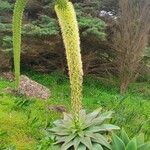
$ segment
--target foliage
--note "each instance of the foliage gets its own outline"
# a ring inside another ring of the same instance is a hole
[[[98,17],[99,15],[99,13],[101,5],[101,1],[97,0],[88,1],[76,0],[74,4],[75,4],[75,8],[80,11],[81,11],[84,16],[89,16]]]
[[[36,149],[37,145],[42,144],[40,143],[44,144],[44,140],[45,136],[45,126],[49,126],[50,122],[57,118],[58,118],[58,114],[54,112],[47,112],[47,105],[46,103],[39,100],[29,99],[23,97],[17,96],[7,95],[4,93],[0,93],[0,134],[1,132],[0,136],[0,149],[4,150],[6,148],[15,147],[14,150],[19,149]],[[13,87],[15,85],[10,83],[5,81],[5,82],[0,81],[1,85],[6,86],[9,84]],[[49,144],[50,146],[50,142],[49,140]]]
[[[81,33],[81,35],[86,36],[84,37],[88,37],[90,35],[95,36],[101,40],[104,40],[106,37],[105,29],[106,27],[106,23],[96,16],[89,15],[89,13],[92,11],[87,12],[87,10],[86,10],[88,6],[87,7],[83,7],[81,3],[75,3],[75,7],[77,14],[78,21]],[[92,2],[91,3],[92,5]],[[94,5],[94,2],[93,3]]]
[[[27,0],[17,0],[15,4],[14,12],[13,17],[13,44],[14,60],[15,75],[16,85],[16,89],[20,88],[19,87],[20,77],[20,61],[21,45],[21,34],[22,18],[25,6],[27,2]]]
[[[2,40],[2,47],[8,49],[8,48],[11,49],[12,47],[12,37],[10,36],[4,36]]]
[[[79,20],[79,24],[81,32],[82,35],[86,37],[89,35],[95,36],[100,39],[103,40],[106,38],[106,33],[104,31],[105,27],[105,23],[101,20],[97,18],[89,17],[84,17],[80,16],[78,20]]]
[[[58,35],[59,31],[58,25],[55,19],[49,17],[45,15],[41,16],[40,15],[40,19],[36,21],[33,21],[32,24],[27,24],[23,26],[22,34],[26,36],[31,36],[35,37],[39,36],[37,37],[41,37],[45,36],[43,37],[54,35]]]
[[[38,150],[54,150],[52,147],[53,139],[52,141],[51,137],[47,136],[46,137],[40,140],[36,148]],[[55,150],[57,150],[56,148]]]
[[[49,137],[45,132],[45,129],[52,127],[52,123],[56,120],[62,117],[62,114],[57,112],[51,111],[47,109],[49,105],[65,105],[70,112],[70,97],[69,82],[68,77],[59,72],[55,72],[50,74],[43,74],[31,71],[26,71],[22,73],[25,74],[34,80],[44,85],[50,89],[53,94],[53,96],[46,101],[25,98],[20,96],[6,94],[5,89],[8,87],[14,87],[14,82],[10,82],[0,78],[0,131],[7,133],[5,136],[2,136],[2,141],[0,138],[0,147],[2,145],[6,147],[13,145],[15,145],[17,149],[23,149],[27,150],[33,149],[37,149],[37,146],[42,147],[49,147],[52,141]],[[124,127],[129,135],[131,137],[141,132],[145,133],[145,139],[150,141],[150,111],[149,107],[150,103],[150,93],[146,93],[146,88],[148,92],[150,88],[150,83],[141,83],[131,86],[128,93],[126,93],[123,98],[118,92],[118,89],[115,87],[102,82],[91,77],[86,77],[84,81],[83,100],[83,107],[87,109],[89,113],[99,107],[103,107],[104,110],[113,110],[116,116],[109,120],[111,124],[115,124],[121,127]],[[38,118],[35,122],[33,118]]]
[[[54,2],[52,1],[43,1],[43,6],[44,13],[40,13],[37,20],[27,21],[26,25],[23,26],[22,33],[25,36],[32,36],[37,37],[46,36],[57,35],[59,34],[59,30],[58,25],[56,19],[53,15],[53,9],[52,7]],[[90,14],[95,8],[99,9],[97,7],[100,3],[100,2],[96,0],[94,1],[89,3],[85,6],[81,3],[76,2],[75,4],[75,8],[77,12],[77,16],[80,27],[81,34],[83,33],[84,36],[89,36],[89,34],[93,35],[101,39],[103,39],[105,36],[105,23],[95,15],[92,13],[94,15],[90,15]],[[11,24],[7,23],[1,23],[1,26],[3,26],[3,28],[0,28],[0,32],[7,32],[7,31],[11,32]],[[6,1],[9,5],[13,5],[11,3],[6,0],[5,3]],[[48,11],[50,14],[45,13]],[[49,6],[50,6],[50,8],[46,8]],[[27,10],[26,13],[28,12]],[[90,21],[90,25],[89,23]]]
[[[1,1],[0,9],[0,13],[9,12],[12,10],[12,6],[8,1],[4,0]]]
[[[57,24],[55,19],[47,17],[48,16],[41,16],[41,18],[45,18],[45,17],[49,19],[49,22],[45,21],[45,23],[43,23],[43,20],[41,24],[40,21],[34,21],[32,24],[30,23],[23,25],[22,30],[22,35],[26,37],[29,36],[42,38],[40,37],[47,37],[55,35],[58,35],[59,31],[58,24]],[[10,24],[0,23],[0,32],[7,33],[11,33],[11,31],[12,25]]]
[[[135,137],[131,139],[129,137],[125,131],[123,130],[121,131],[121,135],[120,137],[115,134],[113,134],[112,143],[112,150],[132,150],[130,149],[135,150],[149,150],[150,148],[150,142],[145,143],[144,140],[144,134],[140,134],[140,135]]]
[[[98,109],[93,112],[88,114],[86,114],[85,110],[81,110],[80,112],[79,119],[79,126],[76,126],[75,122],[74,121],[73,115],[69,114],[64,114],[64,119],[55,121],[54,123],[55,127],[49,130],[56,140],[56,143],[54,144],[61,144],[60,146],[62,150],[69,150],[70,148],[74,148],[75,150],[86,149],[90,150],[97,149],[102,149],[102,150],[106,148],[109,149],[111,149],[111,147],[108,141],[108,132],[119,129],[119,127],[109,124],[105,123],[107,119],[111,119],[112,115],[112,112],[106,112],[102,113],[101,110],[102,109]]]
[[[1,33],[6,32],[6,33],[9,32],[7,33],[11,32],[12,26],[11,24],[1,23],[0,24],[0,32],[3,32]]]

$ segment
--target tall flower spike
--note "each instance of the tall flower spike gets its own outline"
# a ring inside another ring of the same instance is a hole
[[[17,90],[19,88],[20,76],[20,62],[21,40],[21,34],[22,18],[25,6],[27,2],[27,0],[17,0],[15,4],[13,15],[13,46],[14,60],[15,76],[15,80],[16,84],[15,85]]]
[[[67,5],[63,5],[59,4],[59,1],[63,1],[64,0],[59,0],[55,6],[55,10],[57,14],[62,33],[64,44],[65,45],[67,61],[68,65],[69,73],[71,88],[71,94],[72,112],[73,113],[75,120],[75,122],[78,122],[79,118],[79,113],[82,107],[82,90],[83,74],[81,57],[80,48],[80,41],[78,25],[74,8],[71,2],[66,2],[65,4]]]

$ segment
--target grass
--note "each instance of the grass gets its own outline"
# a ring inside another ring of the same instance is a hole
[[[6,94],[3,90],[7,87],[14,87],[14,83],[0,79],[0,150],[4,150],[8,148],[16,150],[48,150],[49,144],[51,144],[51,140],[47,134],[46,129],[51,127],[54,120],[58,118],[62,117],[62,114],[54,112],[48,110],[48,105],[53,104],[58,104],[65,105],[69,111],[70,107],[70,91],[68,78],[60,73],[44,74],[30,72],[25,73],[36,81],[50,88],[51,92],[51,98],[47,101],[45,101]],[[104,110],[114,110],[114,118],[110,122],[115,124],[126,129],[129,135],[132,136],[141,132],[144,132],[147,140],[150,140],[150,89],[150,85],[147,83],[137,83],[130,86],[129,92],[124,95],[120,95],[117,88],[109,85],[102,84],[102,82],[91,77],[87,77],[84,81],[84,88],[83,92],[84,96],[83,101],[83,107],[90,111],[102,106]]]

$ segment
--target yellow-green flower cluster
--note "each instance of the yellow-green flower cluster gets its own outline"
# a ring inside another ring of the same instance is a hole
[[[27,2],[27,0],[17,0],[15,4],[13,16],[13,45],[14,61],[15,74],[16,84],[16,88],[20,87],[19,86],[20,78],[20,59],[21,43],[21,32],[22,18],[24,9]]]
[[[67,2],[65,7],[59,7],[59,4],[56,4],[55,8],[59,21],[59,22],[61,29],[64,43],[66,51],[67,62],[68,64],[69,74],[71,86],[71,94],[72,110],[74,114],[75,120],[78,121],[79,117],[79,113],[82,107],[82,88],[83,74],[81,57],[80,48],[80,41],[78,25],[74,8],[71,2]]]

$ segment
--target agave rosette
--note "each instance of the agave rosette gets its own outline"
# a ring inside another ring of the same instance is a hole
[[[54,122],[54,127],[48,131],[55,137],[56,142],[53,144],[59,145],[61,146],[61,150],[73,150],[71,149],[78,150],[104,150],[108,149],[107,150],[111,149],[111,145],[108,141],[108,133],[113,130],[117,130],[120,129],[119,127],[111,124],[107,124],[106,121],[111,118],[112,118],[112,111],[101,113],[101,109],[98,109],[93,112],[88,114],[87,115],[85,110],[81,110],[80,112],[79,119],[79,123],[75,125],[74,116],[70,114],[64,113],[64,118],[60,120],[58,120]]]

